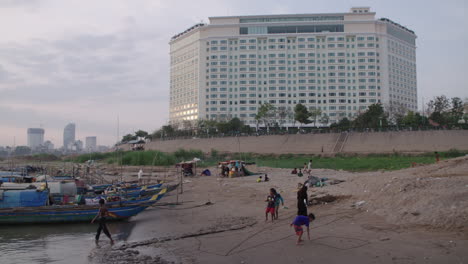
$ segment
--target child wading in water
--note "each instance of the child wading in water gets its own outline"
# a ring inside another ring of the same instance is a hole
[[[109,216],[109,212],[106,207],[105,204],[105,200],[100,198],[99,202],[100,206],[98,214],[97,214],[91,222],[92,224],[98,217],[99,219],[99,227],[98,227],[95,239],[96,244],[98,243],[101,232],[102,230],[106,236],[110,239],[111,245],[115,244],[110,234],[106,225],[106,217]]]
[[[284,201],[281,195],[273,188],[271,188],[270,191],[273,192],[273,193],[275,197],[275,219],[278,219],[278,215],[280,203],[284,206]]]
[[[294,226],[294,229],[298,238],[297,243],[295,244],[299,245],[303,240],[302,241],[303,230],[302,226],[305,225],[307,228],[307,232],[308,240],[310,240],[310,238],[309,223],[316,219],[315,218],[314,214],[310,213],[308,216],[298,215],[290,225],[290,226]]]
[[[272,223],[275,217],[275,195],[272,190],[270,190],[270,194],[271,195],[267,196],[266,203],[267,201],[267,206],[265,214],[265,223],[268,219],[268,215],[270,212],[271,216]]]

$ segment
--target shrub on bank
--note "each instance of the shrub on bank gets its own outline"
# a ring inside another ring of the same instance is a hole
[[[233,159],[239,159],[248,162],[254,162],[259,166],[263,166],[281,168],[300,168],[311,159],[313,160],[313,168],[319,168],[354,171],[396,170],[410,167],[412,163],[427,164],[435,162],[435,156],[433,152],[417,154],[392,153],[382,154],[368,154],[362,155],[355,153],[340,153],[334,156],[326,157],[302,154],[285,154],[279,155],[269,154],[239,153],[227,154],[212,150],[210,154],[206,156],[201,150],[188,150],[180,149],[173,153],[167,153],[155,150],[141,151],[123,151],[107,153],[94,153],[81,155],[72,159],[76,162],[85,162],[88,160],[95,160],[111,164],[142,166],[172,166],[179,162],[199,158],[202,160],[198,165],[201,167],[213,166],[221,161]],[[454,149],[446,152],[439,152],[441,158],[452,158],[462,156],[468,154],[468,151],[461,151]]]

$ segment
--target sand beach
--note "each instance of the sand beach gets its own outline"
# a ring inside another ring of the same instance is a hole
[[[306,179],[290,174],[290,170],[251,166],[249,170],[268,174],[271,181],[256,183],[257,176],[230,178],[221,178],[215,175],[207,177],[189,177],[184,179],[183,194],[173,192],[153,208],[131,220],[134,225],[131,235],[124,241],[119,241],[112,247],[104,242],[99,248],[93,249],[88,257],[90,262],[101,263],[323,263],[468,263],[468,169],[468,156],[398,171],[354,173],[343,171],[314,169],[311,174],[338,184],[309,188],[308,194],[312,203],[307,209],[317,217],[311,225],[311,240],[306,239],[302,245],[295,245],[296,237],[290,225],[297,213],[296,185]],[[265,199],[270,188],[276,188],[285,200],[285,208],[281,207],[278,220],[265,222]],[[176,182],[178,176],[163,177]],[[210,168],[213,172],[217,172],[217,168]]]

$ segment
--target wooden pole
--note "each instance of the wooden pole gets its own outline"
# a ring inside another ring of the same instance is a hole
[[[182,195],[183,191],[183,172],[184,174],[183,170],[181,170],[180,177],[180,185],[181,189],[180,187],[180,192]]]

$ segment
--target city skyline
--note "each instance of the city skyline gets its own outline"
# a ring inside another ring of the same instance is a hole
[[[46,129],[42,128],[27,128],[26,132],[27,136],[27,143],[24,145],[16,143],[16,135],[12,144],[0,145],[0,147],[27,146],[33,150],[39,147],[45,147],[49,149],[55,149],[56,144],[47,137],[46,136]],[[80,138],[76,136],[76,124],[72,123],[68,123],[63,130],[62,145],[58,144],[57,145],[58,148],[66,150],[65,145],[66,140],[71,145],[80,141],[81,144],[85,143],[83,150],[87,151],[91,150],[96,151],[98,147],[103,145],[97,145],[97,136],[88,135]],[[68,136],[67,140],[65,134],[70,133],[71,125],[73,125],[73,135]]]
[[[390,3],[383,1],[335,1],[314,6],[309,1],[294,1],[284,4],[267,1],[250,2],[204,1],[183,3],[187,8],[182,10],[179,3],[141,1],[138,5],[123,1],[66,1],[45,0],[41,1],[4,1],[0,3],[0,21],[2,25],[16,25],[2,28],[3,34],[0,47],[0,145],[12,145],[15,136],[17,145],[26,145],[26,135],[24,131],[29,127],[43,127],[47,129],[47,136],[56,146],[60,145],[63,126],[72,120],[81,127],[76,137],[82,139],[89,135],[96,135],[105,146],[117,142],[117,118],[120,122],[120,136],[141,129],[151,132],[168,122],[169,90],[169,40],[173,35],[213,16],[269,14],[323,13],[346,12],[351,6],[368,6],[377,14],[377,18],[387,17],[415,31],[418,37],[417,42],[418,106],[437,95],[457,96],[463,99],[468,96],[468,91],[461,79],[468,57],[463,45],[468,39],[464,29],[467,23],[465,2],[461,1],[436,2],[418,1],[411,2],[399,1]],[[433,19],[435,13],[439,19]],[[64,21],[59,24],[53,21]]]

